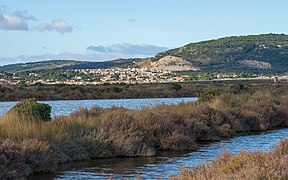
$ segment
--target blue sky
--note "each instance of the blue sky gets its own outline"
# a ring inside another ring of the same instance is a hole
[[[87,0],[83,1],[77,0],[51,0],[47,1],[33,0],[0,0],[0,65],[18,62],[37,61],[52,59],[70,59],[100,61],[118,58],[141,57],[153,56],[155,53],[184,45],[188,43],[234,35],[240,35],[270,33],[288,33],[287,13],[288,0],[243,0],[239,1],[225,0],[150,0]]]

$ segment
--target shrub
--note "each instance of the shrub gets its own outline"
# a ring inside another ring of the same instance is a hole
[[[57,167],[58,162],[55,155],[48,142],[35,140],[31,139],[26,139],[21,143],[22,147],[25,154],[26,163],[30,165],[34,172],[53,172]]]
[[[178,91],[183,88],[182,87],[180,84],[176,83],[171,83],[170,90],[174,90]]]
[[[24,154],[20,146],[12,141],[10,140],[6,140],[4,141],[0,141],[0,179],[18,179],[26,176],[30,174],[31,170],[27,164],[25,164],[25,159]]]
[[[110,89],[110,87],[106,89],[105,88],[105,92],[110,93],[119,93],[123,91],[123,89],[119,87],[115,86],[112,86]]]
[[[29,119],[35,120],[46,121],[50,121],[51,119],[51,106],[47,104],[37,103],[38,102],[34,99],[26,99],[28,100],[24,100],[16,104],[8,113],[13,113],[17,114],[17,116]]]
[[[207,91],[203,93],[202,93],[199,98],[199,101],[202,102],[210,101],[215,95],[216,94],[212,91]]]
[[[236,93],[234,94],[240,93],[246,90],[247,90],[247,86],[246,86],[243,84],[237,83],[239,84],[235,84],[231,86],[229,90],[231,93]]]
[[[89,155],[85,148],[76,142],[77,141],[62,140],[62,141],[55,145],[59,147],[60,150],[61,148],[62,153],[69,156],[72,161],[86,160],[89,159]]]

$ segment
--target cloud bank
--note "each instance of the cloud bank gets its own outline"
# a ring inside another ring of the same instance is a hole
[[[54,30],[62,34],[71,32],[73,31],[73,27],[67,22],[66,21],[61,19],[56,19],[58,20],[54,20],[50,23],[44,23],[37,26],[36,29],[40,31],[50,31]]]
[[[119,53],[129,55],[139,55],[152,56],[160,52],[168,50],[168,48],[164,47],[157,46],[151,45],[140,45],[134,44],[125,43],[121,44],[116,44],[109,46],[90,46],[86,48],[88,50],[97,52],[102,53]]]

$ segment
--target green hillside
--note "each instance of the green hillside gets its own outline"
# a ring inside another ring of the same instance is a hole
[[[24,63],[10,64],[8,65],[0,66],[0,72],[12,72],[31,71],[35,71],[40,70],[51,69],[62,68],[67,66],[71,66],[83,63],[84,62],[79,61],[69,60],[49,60],[47,61],[32,62]]]
[[[66,60],[54,60],[42,61],[34,62],[22,63],[12,64],[1,66],[0,67],[0,73],[7,72],[18,72],[28,71],[49,70],[63,70],[84,69],[89,69],[106,68],[115,67],[115,66],[119,67],[123,67],[132,66],[133,62],[143,60],[139,58],[135,58],[133,59],[119,59],[111,61],[95,62],[86,61]]]
[[[201,68],[201,71],[210,72],[241,72],[245,71],[247,72],[270,73],[279,73],[288,71],[288,35],[282,34],[263,34],[261,35],[235,36],[222,38],[218,39],[188,44],[182,47],[160,53],[151,59],[152,61],[156,61],[166,56],[173,56],[180,57],[188,61]],[[267,65],[269,62],[272,67],[266,68],[261,66],[261,64]],[[260,68],[257,66],[260,62]],[[242,61],[244,60],[251,60],[249,61]]]

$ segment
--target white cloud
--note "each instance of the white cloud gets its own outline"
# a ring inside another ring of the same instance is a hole
[[[35,18],[26,11],[19,11],[15,12],[12,14],[5,13],[1,11],[0,12],[0,29],[5,30],[13,30],[28,31],[29,29],[29,27],[27,21],[31,20],[35,20]]]
[[[54,30],[62,34],[71,32],[73,31],[73,27],[67,22],[66,21],[61,19],[56,19],[58,20],[54,20],[50,23],[44,23],[37,26],[36,29],[40,31],[50,31]]]
[[[15,30],[24,31],[28,31],[30,30],[29,25],[29,21],[36,21],[36,18],[27,11],[25,10],[20,10],[13,13],[7,13],[6,11],[6,7],[1,5],[0,10],[0,30],[4,30],[8,31]],[[36,26],[36,29],[40,31],[50,31],[54,30],[62,34],[66,33],[71,32],[73,31],[73,27],[66,21],[62,19],[58,19],[54,20],[49,23],[43,23]]]
[[[110,46],[105,47],[103,46],[91,46],[87,47],[87,50],[89,50],[102,53],[119,53],[129,55],[139,55],[152,56],[160,52],[168,50],[168,48],[164,47],[157,46],[144,44],[144,45],[131,44],[127,43],[122,43],[124,44],[114,44]]]
[[[21,11],[16,11],[14,14],[17,16],[23,18],[21,19],[30,20],[36,20],[36,19],[33,15],[29,14],[30,13],[26,10],[19,10]]]

